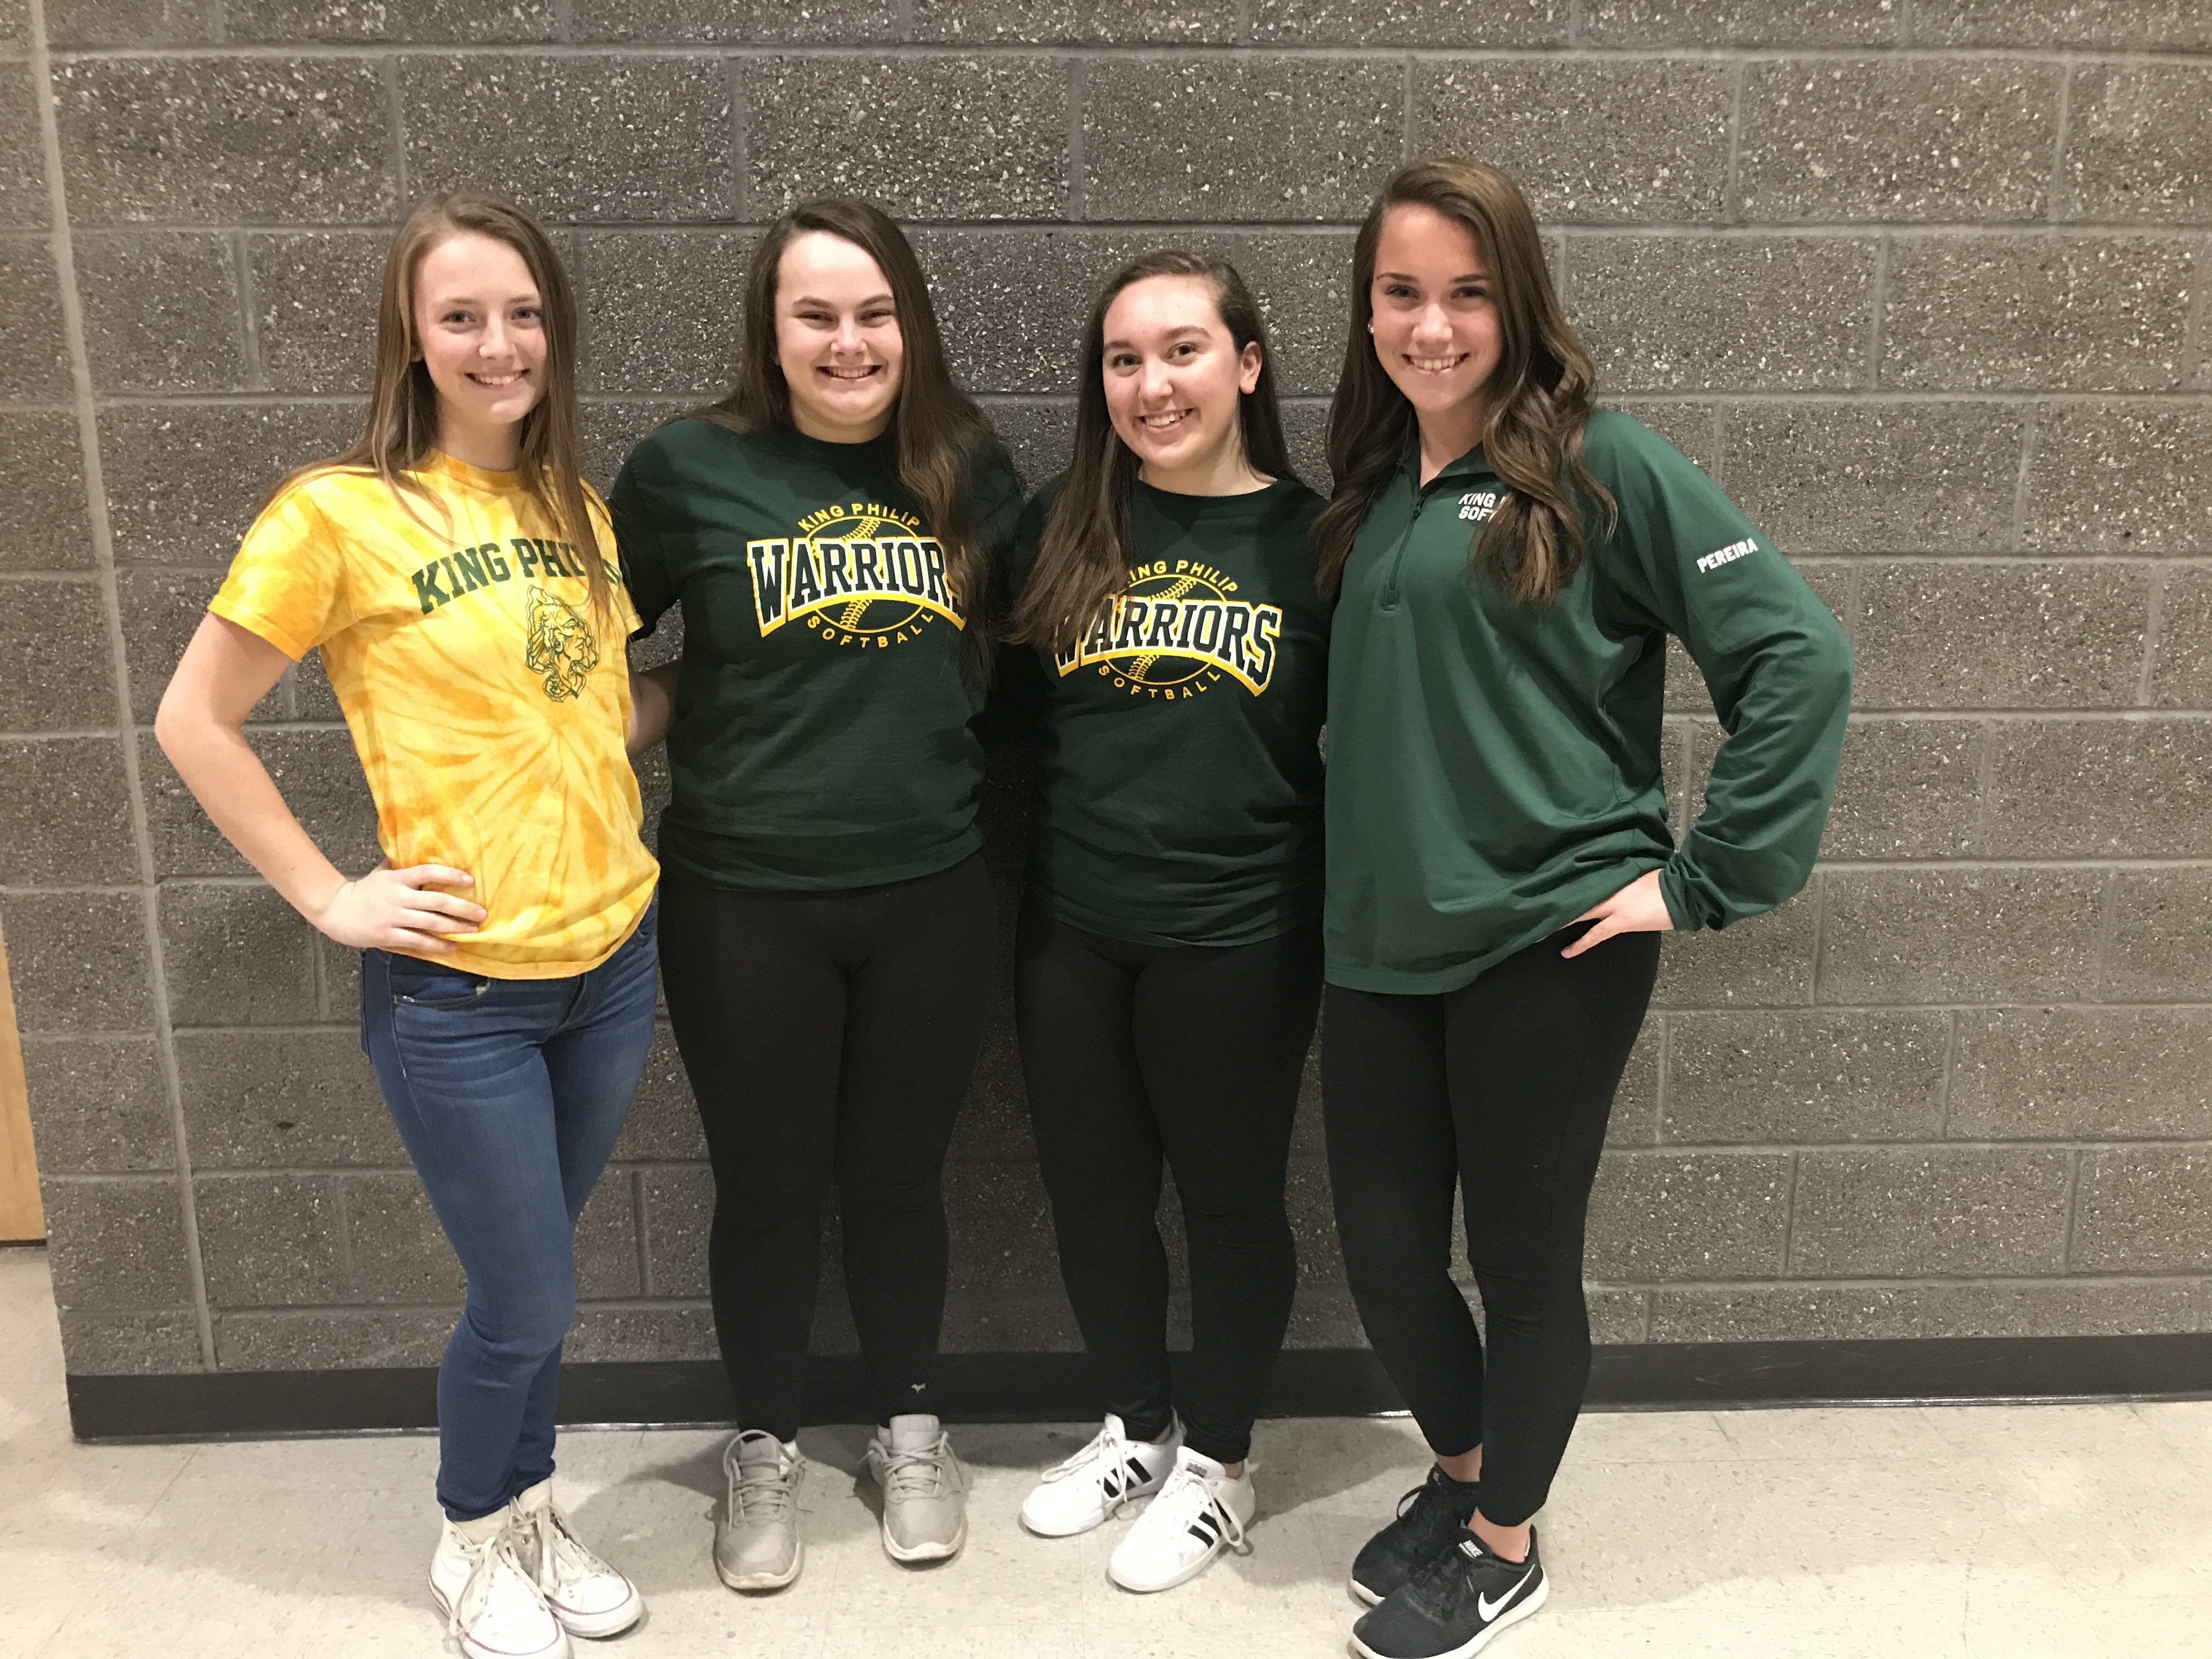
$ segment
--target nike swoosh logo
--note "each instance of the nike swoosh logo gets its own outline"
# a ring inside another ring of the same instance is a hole
[[[1534,1569],[1533,1565],[1519,1582],[1494,1602],[1486,1596],[1478,1596],[1478,1608],[1480,1616],[1486,1624],[1494,1620],[1533,1578]]]

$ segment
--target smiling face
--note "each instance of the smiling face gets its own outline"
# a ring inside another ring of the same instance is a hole
[[[862,442],[881,434],[891,419],[901,382],[903,340],[890,283],[872,257],[854,242],[817,230],[797,236],[787,246],[779,259],[775,312],[776,359],[789,388],[793,423],[806,435],[836,442]]]
[[[1405,204],[1391,208],[1382,226],[1370,295],[1374,347],[1382,368],[1415,409],[1425,431],[1439,424],[1474,434],[1462,447],[1470,447],[1482,429],[1485,390],[1500,360],[1501,336],[1493,278],[1483,252],[1467,225],[1423,204]]]
[[[481,465],[501,465],[497,456],[514,448],[515,427],[544,395],[546,349],[542,298],[523,255],[508,244],[479,234],[463,232],[433,246],[417,268],[412,303],[417,350],[438,396],[441,450]]]
[[[1242,449],[1239,397],[1256,388],[1263,365],[1261,347],[1252,341],[1240,351],[1221,316],[1212,283],[1200,276],[1165,275],[1133,282],[1115,296],[1104,317],[1102,373],[1108,413],[1115,431],[1139,461],[1139,476],[1147,483],[1189,493],[1212,494],[1249,474]]]

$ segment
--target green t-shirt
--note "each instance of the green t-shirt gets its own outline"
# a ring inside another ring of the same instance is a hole
[[[1458,988],[1655,867],[1677,928],[1717,927],[1774,907],[1802,887],[1814,863],[1836,778],[1850,686],[1851,655],[1838,625],[1802,578],[1704,473],[1657,435],[1624,414],[1600,410],[1588,421],[1583,460],[1620,508],[1613,534],[1593,537],[1584,563],[1547,609],[1515,604],[1485,568],[1469,578],[1469,539],[1506,493],[1477,449],[1419,486],[1416,451],[1376,498],[1346,565],[1331,642],[1326,973],[1332,983],[1377,993],[1431,994]],[[1678,635],[1702,672],[1726,731],[1699,818],[1678,848],[1670,835],[1661,763],[1665,638]]]
[[[1329,605],[1317,596],[1308,530],[1322,503],[1301,483],[1282,479],[1249,495],[1194,497],[1135,484],[1130,517],[1136,561],[1127,588],[1072,651],[1054,657],[1036,650],[1010,651],[1001,672],[1010,701],[1034,710],[1044,731],[1027,879],[1054,915],[1092,933],[1138,943],[1231,946],[1273,937],[1313,919],[1321,904],[1322,767],[1317,742],[1324,714]],[[1015,569],[1026,576],[1053,495],[1048,488],[1025,511],[1016,539]]]
[[[981,704],[981,681],[970,665],[968,604],[947,587],[943,551],[897,475],[892,439],[845,445],[811,439],[783,424],[742,435],[708,420],[681,419],[651,434],[629,455],[610,496],[627,580],[646,633],[672,605],[682,605],[684,645],[668,746],[673,795],[660,820],[659,857],[680,878],[732,890],[836,890],[912,878],[951,866],[981,844],[975,817],[983,757],[969,723]],[[1002,459],[994,459],[971,485],[971,520],[997,561],[1019,502],[1019,483]]]

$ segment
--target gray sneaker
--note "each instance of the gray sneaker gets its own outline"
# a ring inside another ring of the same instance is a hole
[[[780,1589],[797,1579],[804,1555],[798,1529],[798,1492],[805,1467],[793,1445],[786,1445],[764,1431],[745,1431],[732,1441],[722,1459],[727,1482],[727,1499],[715,1527],[714,1562],[719,1577],[733,1589],[752,1591]]]
[[[893,1416],[887,1429],[871,1438],[866,1455],[866,1467],[882,1489],[884,1498],[882,1532],[884,1548],[895,1560],[908,1563],[947,1559],[959,1552],[965,1537],[965,1477],[937,1417],[927,1413]]]

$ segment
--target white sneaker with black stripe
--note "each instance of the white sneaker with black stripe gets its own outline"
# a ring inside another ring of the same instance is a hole
[[[1184,1447],[1163,1488],[1111,1553],[1108,1576],[1122,1588],[1139,1592],[1161,1591],[1194,1577],[1225,1547],[1244,1554],[1250,1550],[1244,1533],[1256,1510],[1256,1499],[1249,1470],[1231,1479],[1222,1464]]]
[[[1171,1470],[1182,1442],[1182,1425],[1176,1419],[1165,1438],[1157,1443],[1128,1439],[1121,1418],[1109,1413],[1100,1432],[1079,1452],[1047,1471],[1021,1505],[1020,1522],[1031,1533],[1046,1537],[1071,1536],[1098,1527],[1127,1503],[1158,1492]]]

